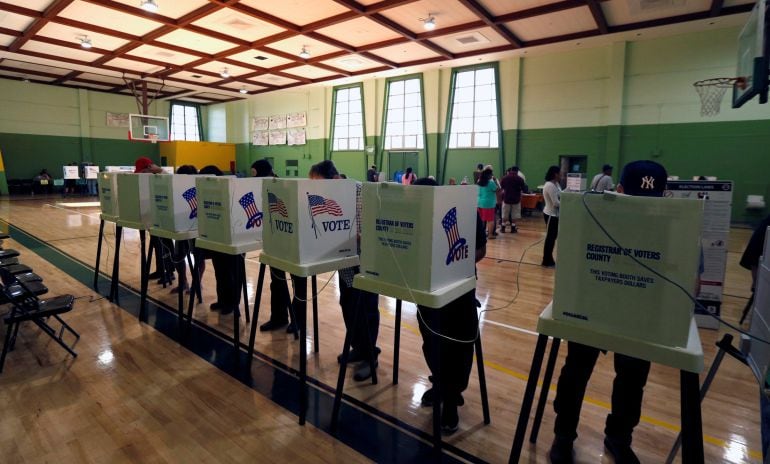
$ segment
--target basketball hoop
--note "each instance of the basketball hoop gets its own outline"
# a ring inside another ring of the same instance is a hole
[[[719,114],[721,107],[722,100],[727,90],[732,88],[736,85],[745,88],[745,78],[738,78],[714,78],[698,81],[693,84],[700,97],[701,103],[701,116],[713,116]]]
[[[148,134],[148,138],[149,140],[152,144],[156,144],[158,141],[158,134]]]

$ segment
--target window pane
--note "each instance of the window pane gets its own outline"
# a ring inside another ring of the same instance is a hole
[[[348,139],[346,138],[340,138],[335,141],[336,149],[339,150],[347,150],[348,148]]]
[[[474,114],[473,109],[474,107],[473,102],[469,102],[465,103],[462,103],[456,106],[456,111],[453,117],[461,118],[468,117],[473,117]]]
[[[494,68],[486,68],[470,71],[458,72],[455,77],[454,104],[452,110],[452,123],[449,144],[451,148],[482,148],[498,146],[497,135],[498,124],[495,75]]]
[[[476,116],[493,116],[495,107],[494,101],[481,101],[476,103],[474,112]]]
[[[417,146],[417,137],[414,135],[409,135],[404,137],[404,148],[416,148]]]
[[[362,114],[360,113],[350,113],[348,116],[348,124],[353,125],[362,125]]]
[[[351,137],[363,137],[363,126],[351,126],[353,125],[349,126],[349,133]]]
[[[475,101],[489,101],[494,99],[494,85],[484,85],[482,86],[477,86],[476,88]]]
[[[408,108],[404,109],[404,121],[422,121],[422,113],[421,108],[417,107],[412,108]]]
[[[338,100],[336,107],[336,115],[347,114],[349,111],[349,106],[348,102],[339,102]]]
[[[411,107],[421,107],[421,95],[418,93],[414,94],[408,94],[404,96],[404,106],[408,108]]]
[[[405,81],[405,93],[409,94],[420,93],[420,80],[416,78]]]
[[[458,88],[455,93],[455,102],[472,102],[474,98],[474,94],[473,87],[468,87],[464,88]]]
[[[483,69],[477,70],[475,76],[476,80],[475,85],[494,84],[494,69],[492,68]]]
[[[455,132],[473,132],[473,118],[458,118],[453,120],[452,131]]]
[[[474,119],[474,130],[481,132],[488,132],[494,130],[496,127],[496,118],[492,117],[479,117]]]
[[[472,134],[470,133],[458,133],[457,136],[457,147],[460,148],[470,148],[472,145]]]
[[[389,103],[388,107],[391,108],[396,109],[405,107],[404,106],[404,96],[402,95],[392,95],[389,99]]]
[[[338,104],[341,102],[347,102],[349,99],[349,89],[341,89],[336,91],[336,100]]]
[[[348,136],[349,131],[348,126],[337,126],[339,127],[335,127],[335,132],[334,134],[335,138],[347,138]]]
[[[384,147],[386,150],[391,148],[391,144],[390,137],[385,137],[384,140]]]
[[[352,101],[357,100],[361,100],[361,91],[359,87],[356,87],[348,89],[349,93],[349,100]]]
[[[398,95],[402,95],[404,92],[404,81],[396,81],[390,83],[390,95],[393,96]]]
[[[418,136],[417,139],[417,144],[416,148],[421,149],[425,148],[424,147],[424,141],[422,136]]]
[[[403,123],[391,123],[386,126],[387,135],[398,136],[399,136],[404,134],[403,127]]]
[[[494,131],[496,132],[490,132],[490,148],[497,148],[498,146],[498,132]]]
[[[488,147],[489,145],[489,133],[487,132],[476,132],[474,138],[474,146],[477,147]]]
[[[404,135],[415,135],[422,134],[422,121],[413,121],[411,122],[404,122]]]
[[[343,127],[348,125],[349,123],[349,118],[348,114],[344,113],[342,114],[337,114],[335,120],[335,126],[338,127]]]
[[[351,138],[350,140],[349,138],[349,149],[352,150],[362,150],[363,148],[363,139],[361,138],[354,138],[356,139]]]
[[[456,75],[456,88],[465,87],[472,87],[474,84],[474,71],[467,71],[465,72],[461,72]]]
[[[394,149],[400,149],[404,147],[403,142],[403,137],[401,136],[394,136],[391,141],[393,150]]]
[[[449,148],[457,148],[457,134],[458,133],[454,132],[450,135],[449,140]]]

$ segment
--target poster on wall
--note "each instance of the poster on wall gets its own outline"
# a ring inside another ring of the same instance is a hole
[[[668,181],[666,196],[674,198],[680,198],[699,199],[704,201],[703,221],[701,228],[703,271],[700,276],[700,285],[697,296],[698,301],[713,314],[720,315],[724,288],[725,274],[728,252],[727,245],[730,227],[733,190],[733,181]],[[696,319],[699,327],[718,328],[719,322],[705,313],[696,310]]]
[[[106,112],[105,122],[107,127],[120,128],[129,128],[129,113],[118,113]]]
[[[281,114],[283,115],[278,115],[270,116],[269,121],[269,129],[285,129],[287,120],[286,114]]]
[[[265,116],[259,116],[252,118],[252,124],[251,131],[264,131],[268,130],[269,126],[269,118]]]
[[[264,146],[268,145],[269,141],[269,131],[255,131],[252,136],[252,144],[256,146]]]
[[[269,133],[269,145],[285,145],[287,141],[287,134],[285,130],[270,130]]]
[[[291,128],[287,130],[287,141],[288,145],[306,145],[306,137],[305,128],[303,127],[301,128]]]
[[[286,125],[287,128],[291,128],[306,127],[306,112],[296,112],[287,114],[287,118]]]

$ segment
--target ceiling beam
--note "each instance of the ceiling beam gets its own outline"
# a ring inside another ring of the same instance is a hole
[[[596,23],[598,29],[601,34],[607,34],[609,29],[608,24],[601,5],[598,0],[585,0]]]
[[[35,18],[42,18],[45,13],[35,10],[26,8],[16,5],[5,2],[0,1],[0,10],[11,12],[17,14],[24,16]]]
[[[504,38],[511,44],[519,48],[523,46],[522,41],[504,25],[496,22],[494,17],[481,5],[475,0],[459,0],[461,4],[470,10],[483,21],[486,25],[490,27]]]
[[[710,16],[713,17],[719,16],[723,7],[724,0],[712,0],[710,11]]]
[[[12,52],[16,52],[41,29],[54,17],[58,15],[61,11],[71,4],[75,0],[56,0],[45,9],[41,17],[33,21],[25,30],[20,37],[16,38],[8,47],[8,50]]]
[[[499,24],[500,23],[510,22],[529,18],[542,15],[549,14],[586,6],[586,0],[564,0],[559,2],[547,4],[506,14],[495,17],[495,22]],[[610,0],[596,0],[602,2]]]

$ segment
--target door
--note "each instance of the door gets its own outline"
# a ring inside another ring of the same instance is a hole
[[[389,179],[394,180],[397,172],[405,172],[408,167],[411,167],[416,176],[420,178],[419,165],[419,157],[417,152],[410,152],[392,151],[388,153]]]
[[[587,174],[587,156],[581,155],[561,155],[559,159],[559,163],[561,174],[561,185],[562,189],[566,189],[567,173],[580,173],[584,179]]]

